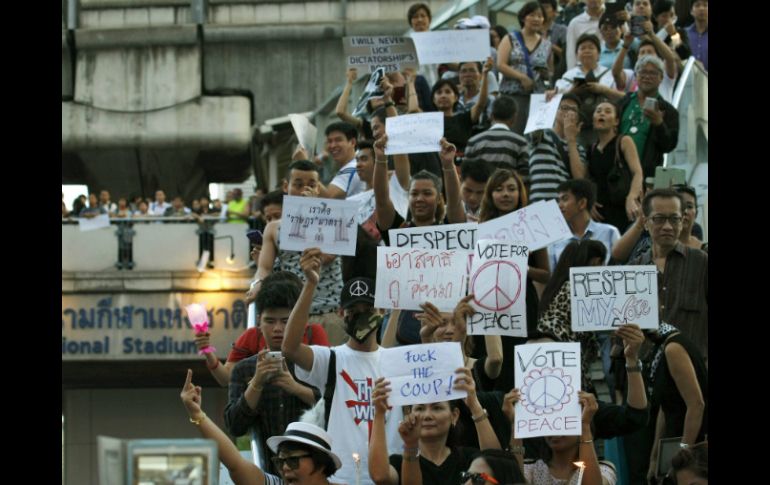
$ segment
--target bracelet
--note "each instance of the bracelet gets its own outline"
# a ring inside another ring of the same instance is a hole
[[[525,453],[525,447],[522,445],[514,445],[509,448],[510,451],[514,454],[520,455],[524,455]]]
[[[592,439],[588,440],[580,440],[579,443],[582,444],[591,444],[595,441]]]
[[[392,107],[396,106],[396,105],[393,101],[389,101],[384,104],[385,108]]]
[[[212,371],[216,369],[220,364],[219,359],[215,359],[215,364],[213,365],[209,365],[207,361],[206,364],[206,365],[208,369]]]
[[[207,417],[205,413],[203,412],[202,412],[200,417],[196,419],[194,419],[191,417],[189,417],[190,424],[191,423],[197,425],[195,426],[200,426],[201,423],[203,419],[204,419]]]
[[[488,414],[486,409],[482,409],[482,414],[479,416],[475,416],[477,417],[472,416],[472,420],[477,423],[478,422],[482,421],[488,418]]]
[[[382,164],[386,164],[388,163],[387,159],[385,160],[376,160],[375,159],[376,163]]]
[[[636,372],[641,373],[642,371],[642,363],[641,361],[637,361],[636,365],[631,366],[626,364],[625,368],[628,373],[632,373]]]
[[[419,453],[414,455],[403,455],[403,460],[407,462],[417,462],[419,459]]]

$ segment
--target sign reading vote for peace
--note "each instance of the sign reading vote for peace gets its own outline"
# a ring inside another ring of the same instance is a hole
[[[514,437],[518,439],[542,436],[581,435],[581,420],[582,412],[577,395],[581,385],[581,360],[579,343],[539,343],[515,346],[514,368],[515,372],[515,384],[521,391],[521,400],[515,404]]]
[[[390,245],[397,247],[419,248],[426,249],[461,250],[472,252],[475,246],[475,235],[478,227],[478,223],[459,223],[455,224],[417,227],[389,230]]]
[[[440,112],[412,114],[386,118],[386,129],[388,140],[385,150],[386,155],[434,152],[440,151],[440,141],[444,134],[444,115]]]
[[[456,377],[455,370],[465,365],[459,342],[436,343],[401,346],[383,350],[380,359],[382,374],[389,382],[392,390],[388,399],[388,404],[393,406],[429,403],[463,398],[467,396],[467,392],[453,390],[454,381]]]
[[[555,200],[544,202],[538,202],[501,217],[496,218],[484,223],[479,224],[477,235],[477,240],[486,239],[499,239],[507,241],[523,243],[532,251],[545,247],[557,241],[571,236],[571,232]]]
[[[657,276],[657,268],[653,265],[646,266],[602,266],[570,268],[570,291],[572,330],[577,332],[607,330],[629,323],[638,324],[641,328],[656,329],[659,324]]]
[[[448,30],[412,33],[411,37],[414,41],[418,59],[420,64],[454,63],[464,61],[478,61],[482,62],[490,56],[489,29],[470,29],[468,30]]]
[[[467,265],[467,251],[436,250],[384,247],[380,245],[377,249],[377,270],[375,300],[375,307],[412,310],[421,310],[420,304],[430,301],[441,311],[452,311],[460,299],[466,295]]]
[[[400,71],[409,68],[417,69],[418,65],[416,52],[413,40],[408,37],[384,36],[352,36],[343,38],[343,48],[348,68],[357,68],[360,74],[367,72],[372,72],[379,67],[384,67],[386,72]]]
[[[470,273],[469,292],[475,295],[470,305],[477,311],[467,318],[467,334],[472,335],[502,335],[527,337],[526,318],[526,280],[529,251],[526,246],[504,241],[490,239],[477,241]]]
[[[280,249],[295,251],[302,251],[308,248],[319,247],[323,253],[341,255],[355,255],[357,232],[356,217],[361,202],[353,201],[292,196],[284,196],[283,203],[283,213],[280,231]]]

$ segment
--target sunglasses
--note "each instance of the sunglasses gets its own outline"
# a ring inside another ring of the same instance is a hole
[[[301,458],[311,457],[311,454],[306,454],[304,455],[300,455],[285,457],[280,457],[276,456],[271,458],[272,463],[273,463],[277,470],[281,470],[285,463],[290,470],[295,470],[299,468],[299,462]]]
[[[500,484],[496,479],[492,477],[485,473],[476,473],[462,472],[460,476],[461,483],[466,483],[469,479],[473,485],[482,485],[487,481],[496,485]]]

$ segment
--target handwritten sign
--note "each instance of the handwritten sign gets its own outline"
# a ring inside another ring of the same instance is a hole
[[[515,372],[515,384],[520,389],[522,398],[515,406],[514,437],[518,439],[542,436],[581,435],[581,425],[581,408],[578,401],[578,393],[581,383],[580,343],[538,343],[515,346],[514,368]]]
[[[418,59],[420,64],[429,64],[452,63],[464,61],[483,61],[490,56],[489,29],[470,29],[468,30],[450,30],[412,33],[411,37],[414,41]]]
[[[357,68],[360,74],[366,72],[372,72],[379,67],[384,67],[386,72],[400,71],[409,68],[418,69],[417,56],[413,40],[407,37],[387,36],[351,36],[343,38],[343,48],[348,68]]]
[[[451,251],[384,247],[380,246],[377,250],[377,273],[375,297],[375,307],[412,310],[421,310],[420,304],[430,301],[441,311],[452,311],[459,300],[466,294],[467,274],[467,260],[468,256],[466,251]]]
[[[501,217],[480,224],[477,233],[477,240],[486,239],[498,239],[507,241],[523,243],[532,251],[543,248],[557,241],[571,236],[571,232],[555,200],[544,202],[538,202]]]
[[[78,219],[79,227],[80,231],[83,232],[106,228],[110,228],[110,220],[108,214],[101,214],[91,218],[82,218]]]
[[[453,390],[456,369],[464,366],[463,354],[459,342],[436,343],[401,346],[383,350],[380,360],[383,376],[390,381],[392,391],[388,399],[388,404],[394,406],[429,403],[463,398],[467,396],[467,392]]]
[[[550,102],[545,102],[545,94],[532,94],[530,97],[530,106],[529,115],[525,129],[523,134],[528,134],[534,131],[553,128],[562,94],[559,94],[553,97]]]
[[[389,230],[390,245],[396,247],[402,247],[428,249],[457,250],[473,251],[475,246],[475,236],[478,227],[478,223],[460,223],[454,224],[394,229]]]
[[[572,327],[573,331],[587,331],[608,330],[627,323],[636,323],[642,328],[657,329],[659,324],[657,276],[657,268],[653,265],[646,266],[602,266],[570,268],[570,292]]]
[[[385,151],[386,155],[434,152],[440,151],[440,141],[444,134],[444,115],[440,112],[430,112],[398,116],[386,118],[386,132],[388,136],[388,141]]]
[[[488,239],[477,241],[470,273],[469,292],[475,295],[470,305],[477,311],[467,318],[468,335],[502,335],[527,337],[526,306],[526,280],[529,251],[526,246],[504,241]]]
[[[363,224],[369,220],[374,212],[376,204],[373,190],[371,189],[346,198],[349,201],[356,201],[360,204],[358,212],[356,216],[356,223]],[[402,218],[406,219],[408,207],[408,194],[400,185],[395,174],[390,177],[390,197],[396,211]]]
[[[302,251],[307,248],[318,247],[326,254],[347,255],[355,255],[357,233],[356,218],[359,208],[359,202],[352,201],[291,196],[285,196],[283,202],[283,213],[280,234],[280,245],[281,249],[293,251]]]
[[[299,143],[307,152],[310,159],[312,159],[315,153],[316,145],[317,129],[314,125],[310,123],[309,119],[303,115],[297,114],[289,114],[288,116]]]

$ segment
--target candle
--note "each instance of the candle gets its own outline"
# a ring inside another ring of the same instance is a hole
[[[197,335],[208,332],[208,315],[206,311],[205,304],[193,303],[186,306],[185,309],[191,324],[196,334]],[[199,354],[204,354],[213,352],[217,349],[209,345],[199,351]]]
[[[578,462],[573,462],[574,465],[579,467],[578,478],[576,485],[581,485],[585,466],[584,462],[580,461]]]
[[[356,485],[360,485],[360,455],[357,453],[352,453],[352,456],[354,460],[356,468]]]

